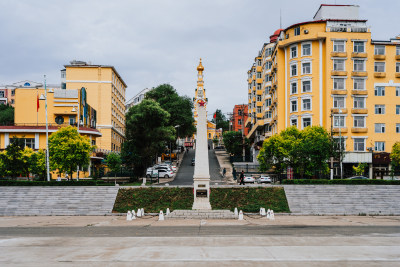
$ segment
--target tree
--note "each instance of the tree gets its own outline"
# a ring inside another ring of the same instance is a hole
[[[126,115],[126,140],[123,146],[122,155],[125,163],[129,166],[134,167],[134,171],[136,175],[143,175],[145,170],[151,163],[158,153],[162,153],[165,148],[165,144],[175,140],[175,128],[169,124],[170,118],[170,114],[162,108],[156,101],[149,99],[145,99],[139,104],[131,107]]]
[[[22,150],[21,159],[23,162],[23,167],[21,171],[21,173],[27,177],[29,177],[29,176],[31,169],[31,163],[34,164],[36,164],[29,159],[35,154],[35,153],[32,148],[26,147]]]
[[[368,167],[368,164],[366,163],[360,163],[356,166],[354,166],[352,167],[356,175],[363,175],[364,172],[366,167]]]
[[[392,151],[390,155],[390,157],[393,165],[394,163],[395,165],[398,166],[400,165],[400,142],[396,142],[392,147]]]
[[[14,107],[13,107],[9,105],[0,104],[0,125],[10,125],[14,123]]]
[[[29,159],[29,163],[30,173],[35,174],[33,175],[38,175],[40,179],[45,180],[46,180],[47,176],[46,162],[46,156],[45,151],[41,149],[35,153],[33,153]]]
[[[183,137],[192,136],[195,131],[193,115],[193,102],[189,97],[185,96],[179,96],[174,87],[168,84],[162,84],[146,93],[146,99],[151,99],[155,101],[166,111],[170,114],[166,125],[174,127],[179,125],[179,134]]]
[[[223,130],[223,132],[229,130],[229,120],[227,120],[225,116],[220,109],[217,109],[213,117],[212,122],[216,124],[216,129],[218,129],[222,128]]]
[[[227,152],[231,154],[232,155],[238,156],[242,155],[243,151],[243,138],[241,132],[232,131],[228,131],[223,133],[223,142],[225,146]],[[246,137],[245,142],[245,147],[246,149],[249,145],[249,141]]]
[[[113,172],[114,172],[114,176],[116,177],[116,173],[119,172],[119,171],[121,167],[121,158],[119,154],[113,152],[107,155],[106,163],[109,169]],[[115,182],[116,184],[116,179]]]
[[[90,158],[90,154],[93,148],[88,137],[84,136],[80,136],[75,127],[69,126],[61,128],[56,132],[50,135],[49,140],[49,155],[50,159],[51,169],[56,169],[61,173],[67,172],[72,176],[73,172],[76,171],[78,166],[83,166],[89,164]]]
[[[10,143],[7,147],[5,151],[5,153],[0,154],[1,160],[3,163],[5,167],[7,174],[11,175],[12,178],[16,178],[19,175],[23,173],[24,167],[24,162],[22,158],[24,147],[24,139],[22,138],[18,138],[14,136],[10,141]]]

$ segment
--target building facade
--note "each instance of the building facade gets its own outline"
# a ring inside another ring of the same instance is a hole
[[[145,88],[133,97],[128,101],[127,100],[125,107],[126,105],[126,112],[128,112],[129,108],[140,103],[145,98],[145,94],[151,90],[147,88]]]
[[[248,105],[243,104],[241,105],[235,105],[233,111],[230,122],[232,131],[244,132],[244,135],[247,136],[249,131],[249,127],[245,127],[245,123],[248,118]]]
[[[88,102],[93,108],[97,110],[97,127],[102,135],[97,141],[98,150],[105,153],[112,152],[120,152],[125,138],[125,95],[127,86],[121,77],[113,66],[103,65],[95,65],[80,61],[73,61],[68,65],[64,65],[65,69],[61,71],[62,84],[62,88],[68,89],[75,89],[85,87],[88,97]]]
[[[291,126],[303,129],[308,126],[319,125],[327,129],[341,143],[345,152],[343,162],[350,170],[353,164],[362,162],[370,164],[370,176],[373,176],[373,159],[376,153],[390,153],[393,144],[400,139],[400,36],[386,41],[371,40],[371,33],[364,19],[360,19],[358,13],[359,6],[347,5],[321,5],[312,21],[298,23],[277,32],[278,36],[263,47],[264,52],[267,46],[273,47],[272,53],[260,53],[249,72],[249,109],[253,113],[247,122],[252,128],[248,136],[254,141],[254,150],[260,149],[260,144],[257,139],[258,133],[266,138]],[[261,97],[265,104],[259,113],[257,109],[259,102],[254,100],[254,95],[257,101],[262,92],[265,98]],[[255,90],[253,86],[264,82],[264,92]],[[258,121],[264,114],[264,129]],[[379,168],[388,168],[388,164],[380,164]],[[265,121],[267,112],[270,118]],[[264,80],[260,81],[259,72]],[[269,61],[268,65],[262,64]]]

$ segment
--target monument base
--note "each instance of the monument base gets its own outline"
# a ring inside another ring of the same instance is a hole
[[[209,178],[195,178],[194,181],[194,202],[192,208],[194,210],[211,210],[210,199],[210,189]]]

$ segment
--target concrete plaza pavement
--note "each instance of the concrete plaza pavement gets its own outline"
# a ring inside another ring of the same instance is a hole
[[[256,215],[245,216],[245,220],[172,220],[158,221],[157,216],[148,216],[132,221],[126,221],[124,216],[42,216],[20,217],[0,217],[0,266],[7,266],[267,266],[400,266],[400,216],[286,216],[277,214],[275,220],[271,221]]]

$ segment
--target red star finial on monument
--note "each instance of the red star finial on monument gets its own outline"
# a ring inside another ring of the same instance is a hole
[[[202,100],[199,100],[198,102],[200,107],[204,107],[204,106],[206,102]]]

